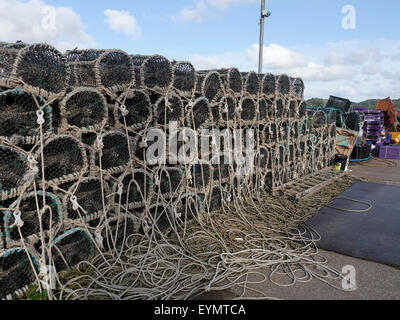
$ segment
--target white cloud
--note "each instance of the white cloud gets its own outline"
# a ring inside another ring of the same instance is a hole
[[[326,98],[330,95],[336,95],[346,97],[354,101],[390,96],[394,98],[399,97],[400,73],[393,70],[400,70],[400,61],[391,60],[399,48],[396,44],[372,46],[363,42],[352,41],[344,43],[328,44],[312,48],[308,45],[306,50],[294,50],[274,43],[264,47],[264,58],[263,71],[278,74],[287,74],[294,77],[302,77],[305,82],[306,88],[305,94],[306,98],[317,97],[322,97]],[[211,69],[233,67],[237,67],[244,72],[258,69],[258,45],[254,44],[249,47],[237,52],[229,52],[212,55],[194,55],[189,59],[197,69]],[[318,55],[313,53],[318,51]],[[340,56],[337,52],[341,52]]]
[[[217,9],[220,13],[226,11],[231,5],[236,4],[249,4],[258,2],[260,0],[198,0],[192,5],[183,7],[177,14],[172,16],[172,20],[176,21],[187,22],[194,22],[199,23],[205,20],[205,19],[209,14]]]
[[[140,38],[142,34],[142,31],[137,22],[135,18],[127,11],[121,11],[108,9],[103,12],[107,17],[105,21],[108,25],[110,29],[118,33],[121,33],[130,37],[136,39]]]
[[[95,47],[94,39],[86,33],[84,26],[79,15],[71,7],[58,7],[47,5],[44,1],[38,0],[20,1],[22,0],[0,0],[0,19],[1,41],[12,42],[19,40],[29,43],[34,43],[43,42],[54,46],[58,49],[62,51],[76,47],[84,48]]]

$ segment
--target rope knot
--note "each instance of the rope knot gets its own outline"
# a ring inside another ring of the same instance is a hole
[[[44,112],[42,110],[38,110],[36,113],[37,117],[37,122],[39,125],[43,125],[45,122],[44,116]]]
[[[17,210],[19,211],[15,211],[13,214],[15,220],[14,223],[9,227],[12,228],[15,226],[19,227],[17,228],[22,228],[24,225],[24,223],[22,219],[21,218],[21,211]]]

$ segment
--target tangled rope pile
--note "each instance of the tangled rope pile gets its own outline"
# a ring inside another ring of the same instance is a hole
[[[290,275],[287,285],[316,277],[328,282],[340,278],[340,274],[326,266],[315,245],[318,237],[313,231],[298,228],[311,209],[303,204],[283,197],[271,197],[270,190],[329,166],[335,147],[335,124],[328,121],[324,113],[316,113],[308,118],[303,100],[304,86],[302,79],[269,74],[241,73],[235,68],[219,70],[196,71],[190,62],[171,62],[163,56],[131,56],[119,50],[72,50],[63,55],[48,45],[4,44],[0,44],[0,112],[7,124],[1,134],[0,155],[0,180],[2,222],[0,232],[0,298],[10,299],[21,295],[32,282],[50,291],[49,298],[92,299],[143,299],[192,298],[203,292],[238,285],[247,286],[261,274],[257,269],[270,266],[272,272],[269,278],[274,282],[283,275]],[[167,161],[155,161],[149,157],[152,135],[157,131],[163,133],[166,141],[177,141],[178,149],[157,150]],[[66,278],[57,277],[58,290],[54,292],[48,286],[53,271],[70,270]],[[200,137],[194,145],[206,151],[191,158],[187,145],[192,135]],[[250,132],[249,136],[234,138],[235,150],[228,134],[240,129]],[[249,150],[254,151],[254,158],[246,162]],[[215,135],[223,130],[229,138]],[[69,278],[76,273],[78,278]]]

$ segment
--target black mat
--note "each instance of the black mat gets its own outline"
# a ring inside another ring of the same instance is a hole
[[[317,244],[319,248],[355,257],[400,267],[400,187],[379,184],[366,182],[357,182],[344,192],[341,196],[363,201],[368,202],[372,205],[372,209],[363,213],[353,213],[341,211],[330,207],[325,207],[305,223],[320,234],[323,239]],[[357,210],[362,210],[368,208],[368,205],[362,204],[339,198],[334,200],[332,205],[341,208]]]

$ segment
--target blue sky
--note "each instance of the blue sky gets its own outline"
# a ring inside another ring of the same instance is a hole
[[[171,1],[149,0],[144,1],[38,0],[0,0],[0,28],[4,30],[1,41],[48,42],[62,51],[75,47],[118,48],[132,54],[161,54],[170,59],[189,60],[199,69],[235,66],[243,71],[256,70],[259,32],[260,0],[175,0]],[[400,41],[399,37],[400,23],[398,17],[400,2],[393,0],[265,0],[272,16],[266,20],[264,72],[284,73],[305,78],[307,97],[326,97],[332,94],[344,96],[356,101],[389,96],[397,99],[400,95]],[[346,30],[342,28],[342,7],[352,5],[355,9],[356,29]],[[41,18],[44,14],[43,6],[49,6],[56,11],[56,29],[48,30],[43,27]],[[25,10],[29,17],[25,19],[14,19]]]

